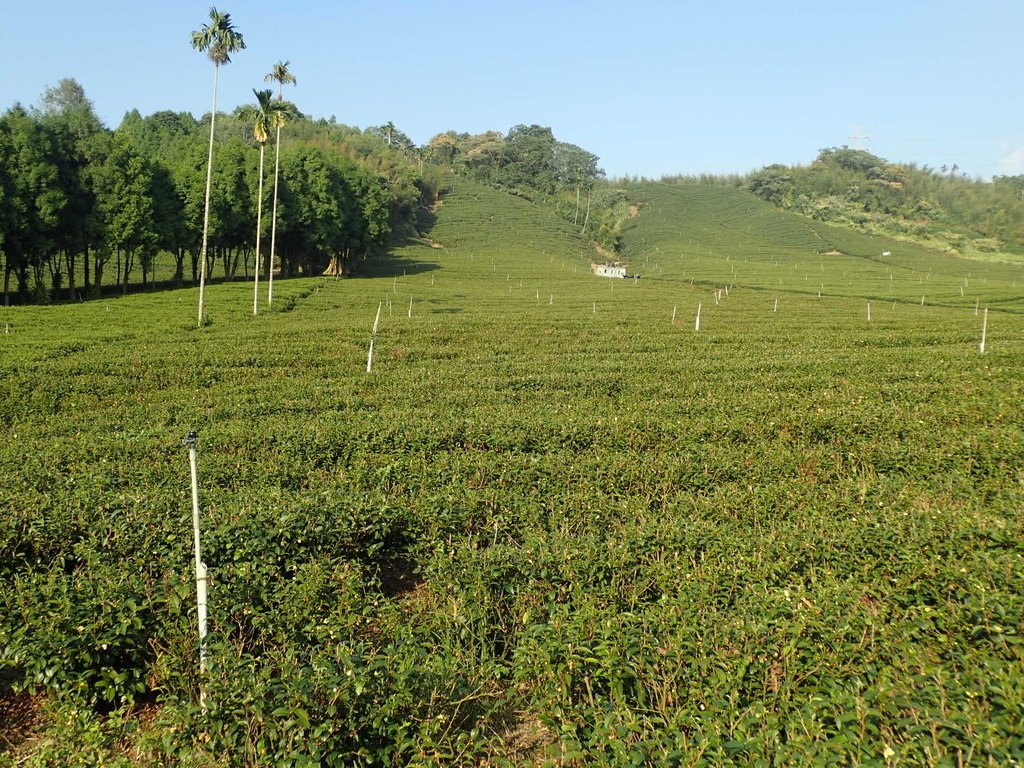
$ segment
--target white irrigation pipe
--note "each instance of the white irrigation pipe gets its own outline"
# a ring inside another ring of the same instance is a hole
[[[207,569],[201,557],[199,509],[197,469],[197,457],[198,435],[196,431],[190,431],[184,440],[184,444],[188,447],[189,453],[193,515],[193,524],[198,624],[199,646],[199,667],[201,675],[206,671],[207,602]],[[205,710],[205,695],[200,682],[200,702]]]

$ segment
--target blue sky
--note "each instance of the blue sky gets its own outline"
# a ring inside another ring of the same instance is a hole
[[[533,123],[552,127],[556,137],[596,153],[609,176],[745,172],[770,163],[809,163],[823,146],[859,145],[889,160],[937,167],[956,164],[971,177],[1024,173],[1024,3],[1020,0],[860,0],[856,2],[746,2],[521,0],[517,2],[442,0],[435,2],[220,0],[248,44],[222,72],[218,107],[225,112],[249,100],[274,62],[288,59],[299,83],[289,94],[303,112],[363,128],[392,121],[419,145],[448,128],[473,133]],[[114,128],[132,107],[146,114],[165,109],[203,114],[210,109],[212,65],[189,45],[189,33],[206,22],[210,3],[191,0],[34,0],[7,0],[0,24],[0,108],[37,103],[43,90],[66,76],[79,80],[105,124]]]

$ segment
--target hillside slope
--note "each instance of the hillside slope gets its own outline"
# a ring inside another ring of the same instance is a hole
[[[903,302],[975,306],[975,302],[1024,311],[1024,265],[981,263],[934,252],[919,246],[835,227],[778,209],[747,192],[727,187],[643,182],[629,187],[637,214],[623,236],[624,255],[640,271],[660,279],[728,283],[775,291],[861,297]]]

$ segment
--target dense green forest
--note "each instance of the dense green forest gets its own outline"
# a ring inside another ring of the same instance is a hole
[[[44,92],[39,108],[28,109],[16,104],[0,116],[0,246],[4,256],[4,301],[84,298],[99,293],[105,283],[127,291],[130,280],[152,283],[154,261],[160,253],[174,256],[173,282],[198,279],[209,119],[165,110],[146,117],[132,110],[114,131],[102,125],[82,87],[72,79]],[[282,138],[276,236],[282,274],[315,274],[333,260],[342,267],[384,245],[392,235],[414,233],[421,203],[436,192],[421,176],[414,158],[390,145],[377,133],[296,115]],[[211,199],[208,274],[217,266],[225,278],[252,274],[255,250],[259,154],[244,104],[231,114],[218,115]],[[263,207],[270,211],[272,184],[263,184]],[[262,235],[269,235],[272,222],[268,215],[262,218]]]

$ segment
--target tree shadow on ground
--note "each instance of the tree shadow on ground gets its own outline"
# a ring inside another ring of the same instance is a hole
[[[392,251],[388,251],[356,262],[352,266],[351,277],[390,277],[402,275],[420,274],[440,269],[440,265],[434,262],[406,259],[395,255]],[[437,247],[430,238],[430,233],[438,217],[432,208],[421,206],[418,210],[414,228],[392,240],[391,247],[424,246]]]
[[[440,265],[433,262],[415,261],[399,257],[389,252],[358,261],[353,267],[350,277],[355,278],[387,277],[420,274],[440,269]]]

